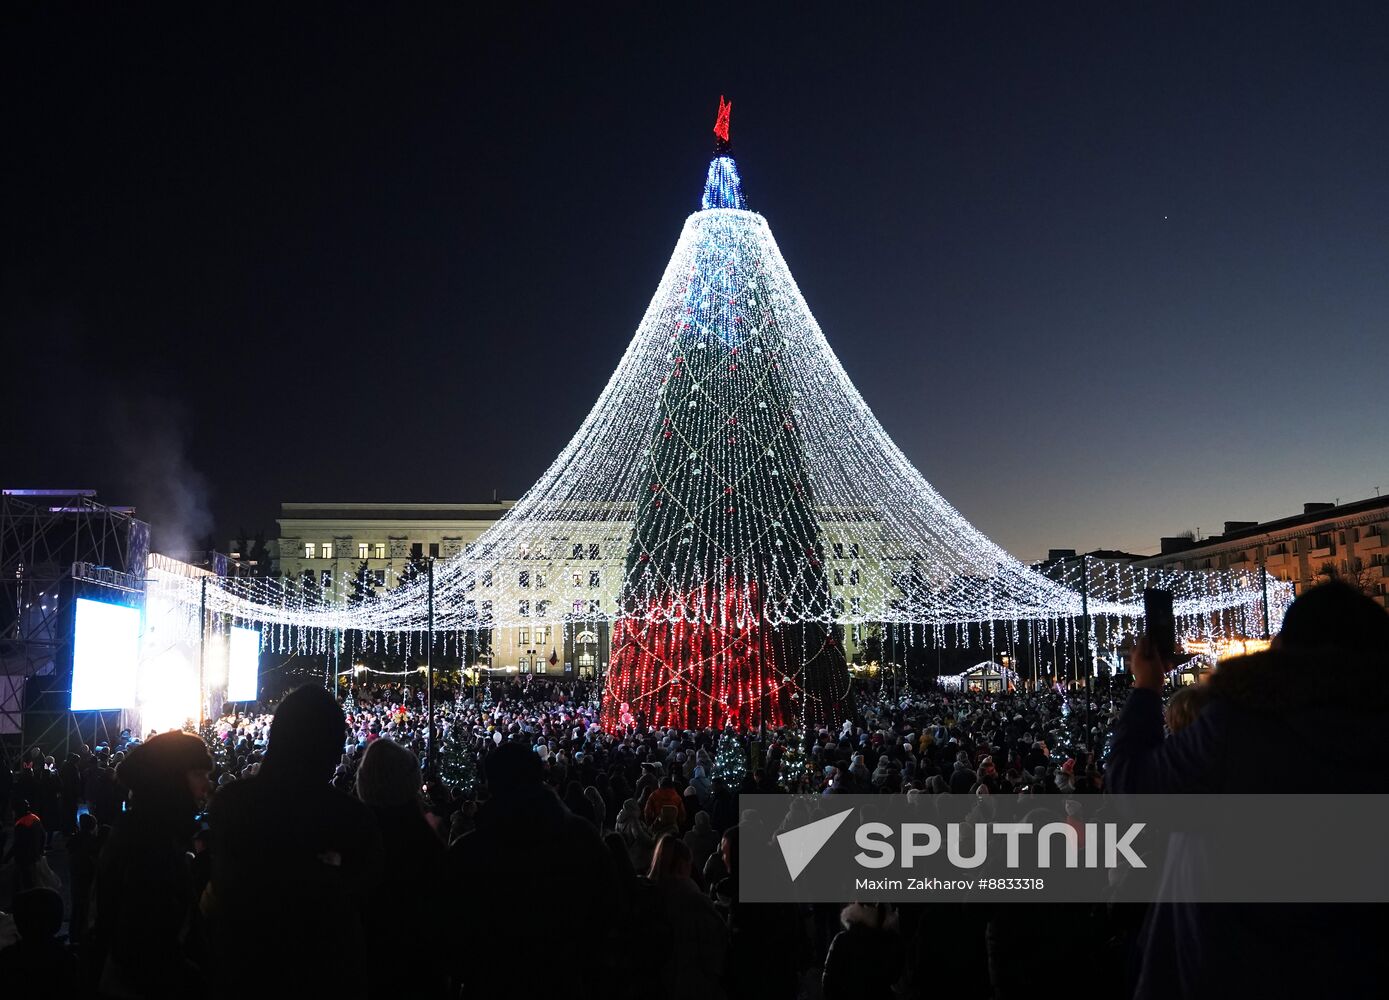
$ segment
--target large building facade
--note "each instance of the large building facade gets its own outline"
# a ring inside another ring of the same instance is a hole
[[[633,521],[617,515],[598,531],[584,524],[584,544],[571,544],[562,534],[574,525],[555,525],[558,534],[500,561],[496,573],[515,574],[510,593],[523,592],[534,624],[492,629],[490,665],[494,670],[560,676],[593,676],[607,669],[610,649],[610,620],[618,608]],[[276,538],[269,542],[272,572],[298,580],[312,579],[329,596],[345,597],[364,566],[374,589],[392,589],[412,561],[450,558],[466,550],[515,504],[512,500],[477,503],[282,503]],[[868,588],[882,584],[862,557],[872,533],[833,521],[825,525],[829,581],[836,608],[852,623]],[[868,621],[845,627],[845,652],[852,659],[857,656]],[[484,575],[480,601],[494,581]]]
[[[392,589],[412,562],[451,558],[465,551],[515,503],[504,499],[496,502],[439,504],[401,503],[282,503],[278,537],[270,544],[274,571],[295,579],[313,579],[328,595],[345,596],[364,567],[371,589]],[[493,629],[487,667],[507,672],[589,677],[607,667],[609,636],[608,616],[616,606],[630,525],[617,524],[606,543],[586,542],[582,547],[552,545],[505,560],[498,572],[515,572],[518,584],[534,595],[528,602],[535,612],[535,624]],[[493,582],[484,576],[482,599]]]
[[[1293,583],[1297,592],[1332,578],[1345,579],[1389,609],[1389,497],[1377,497],[1346,504],[1306,503],[1302,513],[1266,522],[1226,522],[1223,534],[1199,540],[1181,537],[1161,539],[1161,552],[1137,564],[1184,570],[1257,570],[1262,563],[1273,578]]]

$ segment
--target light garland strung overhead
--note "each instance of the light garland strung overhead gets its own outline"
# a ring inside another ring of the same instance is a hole
[[[1145,586],[1170,589],[1182,636],[1202,639],[1276,631],[1292,593],[1289,585],[1249,572],[1178,572],[1085,560],[1050,574],[1024,564],[991,541],[935,491],[890,438],[847,375],[815,320],[763,216],[748,211],[727,135],[731,105],[721,99],[714,155],[699,210],[688,218],[644,317],[604,390],[572,439],[529,491],[474,543],[434,567],[434,630],[443,633],[555,623],[615,622],[615,666],[621,646],[661,632],[669,643],[682,628],[686,648],[641,682],[681,693],[675,700],[705,705],[687,719],[719,721],[739,698],[755,701],[763,719],[791,714],[827,719],[835,712],[789,703],[792,694],[834,698],[826,684],[807,684],[792,659],[808,659],[834,637],[833,627],[878,623],[915,628],[924,639],[953,644],[1025,623],[1029,634],[1044,635],[1085,614],[1123,633],[1137,627]],[[378,595],[342,579],[329,591],[314,583],[221,577],[206,587],[206,610],[224,620],[261,626],[266,647],[321,652],[338,649],[345,633],[398,650],[429,627],[426,575],[416,574]],[[722,682],[750,684],[744,695],[692,688],[722,639],[759,642],[776,629],[783,647],[795,625],[801,636],[776,656],[762,651],[769,668]],[[196,580],[169,577],[155,584],[184,608],[192,631],[204,596]],[[707,630],[693,647],[687,638],[693,626]]]

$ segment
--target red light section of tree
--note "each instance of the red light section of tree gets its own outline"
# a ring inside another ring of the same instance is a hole
[[[739,583],[730,578],[719,596],[708,587],[685,596],[671,594],[660,599],[647,618],[620,618],[615,624],[601,722],[606,731],[619,730],[640,720],[649,726],[685,729],[780,727],[791,721],[793,685],[785,678],[786,651],[782,635],[763,621],[760,590],[756,582]],[[684,609],[717,608],[719,621],[689,621],[680,616]]]
[[[716,123],[713,130],[715,134],[722,143],[726,144],[730,142],[730,127],[731,101],[726,101],[723,95],[721,95]]]

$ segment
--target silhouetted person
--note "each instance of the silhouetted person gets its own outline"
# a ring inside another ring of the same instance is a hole
[[[730,946],[726,969],[726,990],[730,997],[751,1000],[793,1000],[798,991],[798,973],[804,962],[808,943],[795,906],[790,904],[740,902],[738,883],[741,827],[733,826],[724,832],[719,850],[727,873],[712,889],[712,896],[726,917],[730,933]]]
[[[441,877],[445,845],[424,814],[419,760],[412,751],[390,740],[380,739],[368,745],[356,774],[356,793],[372,809],[380,830],[389,872],[369,895],[364,922],[371,950],[387,956],[411,956],[407,961],[368,962],[365,967],[370,997],[442,997],[447,980],[439,947],[442,943],[440,927],[444,906]]]
[[[45,887],[46,880],[40,871],[44,864],[46,845],[46,831],[40,817],[30,806],[27,800],[19,797],[15,806],[16,819],[6,857],[13,862],[13,890],[16,894],[31,888]]]
[[[478,811],[477,828],[450,847],[446,861],[448,897],[456,901],[452,937],[463,945],[456,950],[455,977],[469,997],[492,997],[520,992],[528,996],[557,996],[574,991],[582,969],[592,968],[613,928],[611,916],[618,890],[611,859],[594,826],[570,812],[542,780],[542,762],[528,747],[506,743],[485,759],[488,800]],[[546,936],[542,946],[544,958],[538,961],[534,929],[537,901],[557,896],[574,901],[574,916],[561,932]]]
[[[904,950],[897,926],[896,915],[887,904],[855,904],[844,907],[840,917],[843,928],[832,941],[825,961],[822,978],[823,1000],[886,1000],[893,995],[893,988],[903,969]]]
[[[14,793],[14,777],[9,758],[4,749],[0,747],[0,825],[7,823],[11,815],[12,797]]]
[[[193,734],[175,732],[160,734],[131,752],[121,764],[117,777],[130,794],[129,807],[100,855],[96,886],[96,955],[100,961],[100,992],[114,996],[181,997],[202,989],[202,978],[191,957],[199,953],[191,939],[194,889],[187,856],[200,803],[209,795],[212,761],[202,741]]]
[[[63,901],[58,892],[48,888],[37,888],[23,891],[13,900],[13,915],[20,940],[0,951],[0,987],[6,994],[27,1000],[56,1000],[75,996],[78,986],[76,963],[69,949],[57,936],[63,920]]]
[[[59,801],[58,820],[56,824],[56,831],[62,834],[65,839],[70,837],[76,832],[77,814],[82,794],[82,780],[79,766],[80,756],[74,752],[69,752],[58,771]]]
[[[201,904],[212,932],[214,957],[220,970],[252,970],[272,993],[311,991],[316,995],[360,989],[363,978],[356,963],[343,960],[343,956],[366,956],[362,910],[382,871],[381,836],[369,807],[329,786],[341,754],[345,733],[344,715],[332,696],[320,686],[307,685],[287,695],[274,714],[265,756],[256,775],[221,787],[209,812],[212,877]],[[219,995],[240,997],[246,992],[243,977],[228,974],[217,978],[212,987]]]
[[[1290,606],[1272,651],[1226,660],[1211,678],[1205,705],[1188,725],[1164,739],[1162,705],[1163,664],[1145,637],[1133,657],[1134,687],[1114,728],[1107,783],[1115,793],[1388,793],[1389,783],[1381,761],[1383,734],[1389,727],[1389,615],[1369,598],[1341,583],[1310,589]],[[1386,974],[1382,906],[1216,905],[1160,901],[1152,907],[1146,929],[1137,997],[1244,995],[1270,997],[1315,995],[1330,986],[1340,995],[1371,995],[1383,990]],[[1215,863],[1204,840],[1173,838],[1163,873],[1163,888],[1173,897],[1189,896]],[[1334,767],[1324,753],[1297,752],[1307,739],[1319,734],[1335,740]]]
[[[80,945],[86,940],[90,910],[90,901],[98,866],[99,853],[105,841],[100,835],[95,817],[87,812],[79,817],[77,833],[67,842],[66,849],[68,860],[72,906],[68,937],[71,943]]]
[[[666,925],[670,928],[672,946],[664,949],[665,967],[656,983],[651,984],[664,1000],[715,1000],[723,995],[722,984],[729,939],[728,930],[715,906],[694,882],[691,851],[675,834],[666,834],[657,842],[648,878],[657,888]]]

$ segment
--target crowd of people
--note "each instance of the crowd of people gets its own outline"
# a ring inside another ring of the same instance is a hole
[[[1389,715],[1389,614],[1342,587],[1305,594],[1289,612],[1278,650],[1227,664],[1195,695],[1182,690],[1163,709],[1165,668],[1144,644],[1135,651],[1132,683],[1093,692],[890,690],[863,685],[855,716],[834,731],[729,734],[652,729],[600,730],[597,691],[586,683],[529,677],[435,694],[435,747],[430,745],[423,691],[399,683],[360,684],[339,700],[319,686],[301,687],[258,714],[227,714],[195,733],[165,733],[72,752],[60,763],[36,749],[0,771],[9,920],[0,918],[0,983],[33,983],[32,997],[84,989],[105,998],[348,990],[400,997],[535,995],[591,990],[622,996],[792,998],[954,995],[966,997],[1203,995],[1242,976],[1274,996],[1309,967],[1334,980],[1374,923],[1363,911],[1142,906],[1117,898],[1097,904],[975,903],[792,905],[740,901],[739,840],[760,834],[741,817],[743,793],[1047,796],[1057,809],[1105,791],[1276,791],[1289,776],[1326,788],[1323,754],[1291,752],[1319,733],[1336,733],[1336,790],[1385,791],[1372,747]],[[1266,975],[1239,949],[1297,937]],[[1343,680],[1359,684],[1357,699],[1345,698]]]

